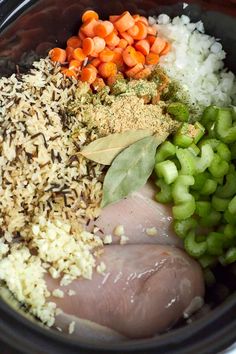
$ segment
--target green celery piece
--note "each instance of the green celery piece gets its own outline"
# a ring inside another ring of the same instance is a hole
[[[211,255],[215,256],[219,256],[223,255],[223,254],[224,234],[222,233],[215,232],[211,232],[207,237],[207,252]]]
[[[188,201],[192,199],[192,195],[189,192],[189,186],[193,185],[194,183],[194,179],[192,176],[184,175],[179,175],[174,183],[172,187],[172,193],[175,204],[176,204]]]
[[[225,263],[228,264],[234,263],[236,260],[236,247],[233,247],[231,248],[226,252],[225,257]]]
[[[235,160],[236,158],[236,142],[232,144],[231,143],[230,148],[231,153],[232,157],[231,155],[232,160]]]
[[[205,130],[204,126],[199,123],[200,122],[195,122],[194,127],[195,129],[195,133],[194,142],[196,145],[201,139],[204,135],[205,134]]]
[[[155,171],[158,177],[163,178],[164,180],[168,185],[174,182],[178,176],[178,171],[174,162],[170,161],[171,160],[167,160],[162,162],[156,163],[155,167]]]
[[[235,214],[229,213],[231,212],[227,209],[224,214],[224,218],[226,222],[232,225],[236,225],[236,219]]]
[[[171,142],[167,141],[165,141],[157,150],[156,156],[155,159],[156,163],[164,161],[168,158],[169,158],[175,155],[176,151],[176,147]]]
[[[218,154],[221,158],[223,160],[227,162],[230,162],[232,158],[232,154],[231,151],[228,146],[224,143],[221,142],[217,145],[216,150]]]
[[[221,213],[216,211],[212,209],[210,213],[209,214],[204,216],[205,217],[200,218],[199,223],[201,226],[206,227],[211,227],[216,226],[218,225],[220,221],[222,216]]]
[[[187,122],[189,119],[189,111],[188,107],[184,104],[180,102],[173,102],[169,104],[167,108],[167,112],[173,116],[174,116],[175,119],[182,122]]]
[[[189,146],[193,143],[193,138],[190,134],[189,132],[190,126],[194,127],[193,126],[187,123],[183,123],[174,136],[173,141],[175,145],[183,148],[187,148]]]
[[[212,147],[208,144],[201,146],[201,157],[197,158],[196,167],[196,169],[197,173],[201,173],[205,171],[211,164],[214,157],[214,153]]]
[[[207,179],[203,187],[200,192],[201,195],[207,196],[212,194],[215,193],[215,192],[217,188],[217,182],[215,180],[211,179]]]
[[[219,155],[215,153],[212,161],[209,167],[209,171],[215,179],[216,178],[220,178],[224,176],[228,173],[229,167],[229,166],[228,162],[223,160]]]
[[[191,155],[198,156],[200,152],[200,151],[199,147],[195,144],[193,142],[188,148],[188,150],[193,154]]]
[[[193,186],[190,188],[197,191],[201,191],[207,180],[209,179],[210,175],[208,172],[205,172],[198,174],[195,176],[194,177],[195,181]]]
[[[184,241],[184,247],[188,254],[195,258],[199,258],[200,257],[206,252],[207,248],[207,242],[205,241],[201,242],[197,242],[196,239],[194,231],[191,231],[186,237]]]
[[[196,208],[195,212],[198,216],[203,217],[204,217],[210,213],[211,211],[211,203],[207,201],[196,201]]]
[[[157,194],[156,192],[155,198],[157,202],[165,204],[173,202],[172,195],[171,187],[164,182],[164,180],[160,179],[155,182],[156,186],[160,188],[160,190]]]
[[[234,196],[229,203],[228,208],[228,209],[231,214],[236,214],[236,196]]]
[[[225,109],[221,108],[223,109],[219,109],[217,116],[216,124],[215,129],[217,135],[220,140],[227,144],[230,144],[236,142],[236,125],[233,125],[233,118],[232,111],[229,109]]]
[[[201,121],[204,126],[206,126],[206,124],[210,123],[215,121],[217,117],[217,115],[219,108],[215,106],[210,106],[206,108],[205,109],[202,116]]]
[[[214,266],[217,262],[217,258],[214,256],[210,255],[206,253],[207,254],[202,255],[198,260],[202,267],[202,268],[206,269],[205,268]]]
[[[190,200],[183,202],[177,205],[173,206],[172,211],[174,218],[178,220],[182,220],[186,219],[190,217],[194,214],[195,210],[195,201],[193,197]]]
[[[196,220],[192,218],[187,218],[189,219],[181,220],[175,220],[173,226],[174,226],[174,230],[177,235],[182,239],[184,239],[187,235],[191,229],[196,229],[197,225],[197,221]]]
[[[187,149],[184,149],[180,148],[176,150],[176,155],[180,163],[181,167],[180,174],[185,175],[194,175],[196,171],[196,160],[194,155]]]
[[[230,200],[229,198],[222,198],[218,197],[215,195],[213,195],[212,200],[212,205],[213,209],[219,212],[221,212],[225,211],[228,207]]]
[[[236,173],[234,172],[230,172],[230,169],[229,172],[226,176],[226,183],[222,186],[218,186],[216,193],[217,196],[223,198],[232,198],[236,193],[236,182],[235,184],[236,178]],[[231,166],[230,167],[231,169]]]

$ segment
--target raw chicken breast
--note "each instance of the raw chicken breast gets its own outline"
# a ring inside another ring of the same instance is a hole
[[[166,330],[175,324],[181,317],[184,311],[195,297],[202,297],[204,293],[204,284],[201,270],[198,264],[181,250],[170,246],[139,244],[121,246],[117,245],[106,246],[104,253],[98,261],[105,262],[106,268],[103,275],[94,272],[93,280],[76,280],[67,287],[60,288],[66,293],[62,299],[52,298],[65,314],[76,316],[81,319],[86,319],[107,327],[129,338],[147,338]],[[59,287],[58,281],[47,278],[48,286],[51,290]],[[75,290],[77,295],[70,297],[66,295],[69,289]],[[61,326],[59,318],[56,325]],[[75,326],[80,326],[79,321]]]
[[[101,230],[97,234],[102,237],[106,235],[113,235],[117,225],[123,225],[125,236],[129,238],[128,243],[137,244],[159,244],[174,245],[182,248],[182,240],[175,235],[172,226],[172,216],[170,207],[157,203],[154,199],[156,191],[154,184],[150,182],[137,192],[132,194],[126,198],[114,204],[108,206],[103,209],[100,216],[95,222],[91,222],[88,229],[92,231],[94,226],[96,226]],[[148,229],[152,229],[156,229],[156,235],[148,236]],[[113,243],[117,243],[120,241],[118,237],[113,237]]]

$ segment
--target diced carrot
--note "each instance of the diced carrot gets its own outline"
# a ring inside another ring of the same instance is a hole
[[[127,41],[129,45],[133,45],[134,41],[133,37],[131,36],[126,32],[122,32],[121,34],[120,32],[120,36]]]
[[[99,56],[99,54],[97,52],[93,51],[90,55],[90,57],[94,58],[98,58]]]
[[[94,30],[97,25],[100,22],[96,21],[98,20],[93,19],[86,21],[81,27],[81,31],[88,37],[94,38],[95,34]]]
[[[164,55],[168,54],[168,52],[169,52],[171,48],[171,44],[168,42],[166,42],[165,48],[162,50],[160,54],[161,56]]]
[[[119,43],[118,46],[118,47],[123,48],[123,49],[127,47],[128,43],[124,38],[121,38]]]
[[[105,48],[101,53],[100,51],[99,58],[102,62],[112,62],[114,58],[114,52],[108,48]]]
[[[150,51],[150,45],[148,41],[149,40],[144,39],[139,41],[135,44],[135,48],[139,51],[144,55],[146,56]]]
[[[99,19],[99,15],[97,14],[98,13],[92,10],[87,10],[87,12],[86,10],[82,16],[82,22],[84,23],[88,21],[89,20],[93,19],[97,20]]]
[[[91,68],[85,67],[84,67],[81,72],[80,79],[80,80],[84,82],[89,82],[87,83],[91,84],[95,81],[97,76],[97,72]]]
[[[82,47],[83,51],[86,56],[90,55],[95,49],[95,47],[94,42],[92,38],[86,37],[83,41]]]
[[[114,32],[114,31],[111,33],[106,37],[105,38],[106,43],[108,46],[115,47],[119,44],[120,40],[120,39]]]
[[[141,52],[137,51],[136,50],[136,55],[138,63],[140,63],[144,65],[145,63],[145,57]]]
[[[86,64],[86,68],[89,68],[95,71],[97,75],[98,71],[97,68],[93,65],[91,63],[87,65]]]
[[[101,62],[100,59],[96,58],[94,58],[91,62],[92,65],[97,68]]]
[[[132,37],[137,36],[139,32],[139,27],[135,24],[134,26],[127,30],[127,33]]]
[[[70,62],[73,58],[74,48],[72,47],[67,47],[66,49],[67,61]]]
[[[103,62],[105,63],[101,63],[98,68],[99,74],[104,78],[110,78],[108,77],[112,76],[116,75],[117,71],[117,67],[115,63],[109,62]]]
[[[135,22],[139,21],[140,19],[140,15],[139,14],[135,14],[134,16],[133,14],[133,18]]]
[[[102,21],[95,26],[94,31],[95,35],[100,37],[103,38],[107,37],[107,36],[113,32],[114,26],[110,21]]]
[[[123,58],[124,61],[127,66],[132,67],[138,64],[138,58],[136,50],[131,46],[129,46],[125,48],[122,54]]]
[[[60,48],[52,48],[54,49],[50,50],[49,55],[50,55],[50,59],[54,62],[65,63],[67,58],[67,55],[65,50]]]
[[[61,71],[65,76],[69,77],[73,77],[77,78],[77,75],[74,70],[66,68],[62,68]]]
[[[70,47],[74,48],[75,49],[79,47],[81,47],[81,43],[82,43],[81,39],[77,36],[74,36],[70,37],[67,41],[67,46]]]
[[[140,16],[140,17],[139,21],[146,25],[146,26],[150,26],[149,25],[147,18],[143,16]]]
[[[116,82],[117,81],[123,79],[124,79],[124,78],[123,74],[119,72],[119,73],[116,74],[107,78],[107,83],[109,87],[110,85],[110,87],[114,85]]]
[[[70,61],[69,65],[69,69],[71,70],[78,71],[80,68],[82,63],[79,61],[74,59]]]
[[[114,50],[114,56],[113,61],[117,66],[118,70],[119,70],[123,69],[124,63],[124,62],[123,58],[122,53],[120,53],[116,51],[116,53]]]
[[[104,80],[102,78],[98,78],[98,76],[93,83],[92,85],[94,89],[94,90],[99,92],[101,90],[106,86]]]
[[[135,22],[133,18],[129,12],[127,11],[123,13],[114,23],[115,28],[121,33],[126,31],[130,28],[134,26]]]
[[[154,41],[155,43],[156,37],[157,36],[149,35],[147,37],[148,43],[149,41],[150,46],[153,45]]]
[[[109,21],[113,23],[117,20],[119,20],[117,19],[121,16],[119,15],[112,15],[110,16],[109,17]]]
[[[76,60],[81,61],[81,62],[85,60],[86,56],[81,48],[76,48],[73,53],[73,58]]]
[[[157,37],[151,47],[151,51],[157,54],[160,54],[164,49],[166,45],[166,41],[163,39],[159,37]]]
[[[137,73],[134,77],[136,79],[144,79],[148,77],[151,73],[151,69],[149,68],[145,68],[143,69]]]
[[[147,26],[147,33],[150,35],[156,36],[157,34],[157,29],[153,26]]]
[[[149,65],[154,65],[158,64],[159,60],[160,59],[158,54],[156,53],[150,52],[146,57],[146,64]]]
[[[96,36],[93,38],[94,44],[94,50],[96,53],[100,53],[105,48],[106,44],[105,40],[103,38]]]
[[[127,76],[132,78],[133,77],[140,71],[144,68],[143,65],[144,64],[139,63],[133,67],[125,72]]]
[[[86,35],[80,30],[79,29],[78,36],[81,40],[82,40],[86,38]]]
[[[119,47],[114,48],[113,51],[118,53],[122,53],[124,49],[118,46]]]
[[[147,27],[143,22],[137,21],[139,22],[136,22],[137,27],[138,25],[139,30],[138,34],[135,36],[133,36],[133,39],[137,40],[141,40],[146,38],[147,36]]]

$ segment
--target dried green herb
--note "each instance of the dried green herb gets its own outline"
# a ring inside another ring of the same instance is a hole
[[[121,133],[112,134],[94,141],[85,147],[80,153],[87,158],[98,163],[105,165],[110,165],[116,156],[123,150],[132,144],[144,138],[152,135],[152,130],[131,130],[133,131],[128,131]]]
[[[145,184],[154,169],[156,148],[164,140],[154,136],[150,136],[142,139],[133,144],[120,153],[114,160],[105,177],[103,188],[103,193],[102,208],[123,198],[132,192],[137,190]]]

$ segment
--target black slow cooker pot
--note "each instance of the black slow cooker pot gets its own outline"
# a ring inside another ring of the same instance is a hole
[[[93,8],[105,17],[112,13],[120,13],[127,9],[134,13],[141,13],[145,15],[152,15],[165,12],[171,16],[182,14],[190,16],[192,20],[203,20],[207,32],[217,38],[221,38],[224,48],[228,54],[225,64],[236,73],[236,0],[229,0],[187,1],[187,8],[181,2],[170,0],[130,0],[124,1],[110,0],[0,0],[0,75],[8,75],[15,71],[26,72],[34,60],[46,54],[49,48],[64,44],[69,35],[74,33],[78,27],[81,15],[86,8]],[[218,267],[215,271],[217,283],[207,290],[206,302],[211,306],[211,311],[201,316],[190,324],[183,324],[167,333],[152,339],[112,345],[97,345],[96,348],[87,342],[77,341],[68,336],[46,329],[23,316],[4,301],[0,299],[0,354],[20,354],[24,353],[35,354],[59,354],[110,353],[171,354],[216,354],[233,344],[236,340],[236,268],[234,264],[229,268]]]

